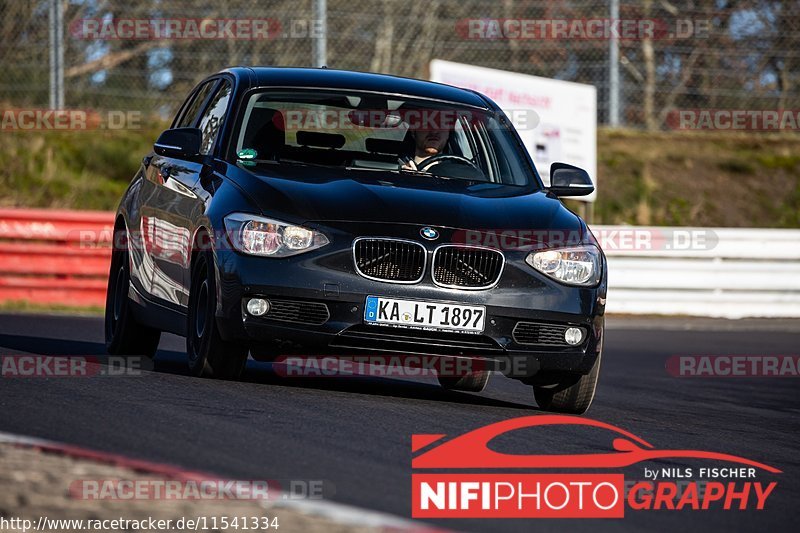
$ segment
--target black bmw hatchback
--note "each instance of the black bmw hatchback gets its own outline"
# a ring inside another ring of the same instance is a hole
[[[155,354],[162,330],[185,336],[191,374],[236,380],[249,357],[270,362],[285,354],[379,354],[412,355],[471,364],[437,367],[441,386],[456,390],[481,391],[494,370],[532,386],[537,403],[544,410],[584,413],[594,398],[601,358],[606,285],[606,258],[585,223],[561,203],[559,196],[581,196],[594,190],[586,171],[559,162],[551,167],[551,184],[546,189],[516,131],[496,104],[480,93],[429,82],[382,75],[320,69],[270,68],[233,68],[208,77],[192,91],[168,129],[159,137],[127,189],[117,212],[105,321],[107,349],[111,354]]]

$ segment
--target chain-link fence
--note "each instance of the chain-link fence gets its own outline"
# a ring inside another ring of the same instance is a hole
[[[598,87],[598,122],[656,129],[664,127],[672,109],[800,109],[798,54],[800,50],[800,1],[652,0],[635,1],[566,0],[538,1],[490,0],[327,0],[323,17],[315,0],[62,0],[65,106],[70,108],[129,109],[170,115],[191,87],[205,75],[231,65],[312,66],[321,39],[326,48],[325,63],[332,68],[363,70],[426,78],[430,61],[436,58],[588,84]],[[51,0],[0,0],[0,105],[47,107],[50,100],[51,52],[58,39],[51,39]]]

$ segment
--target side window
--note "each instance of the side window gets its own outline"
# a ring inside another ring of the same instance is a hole
[[[202,117],[198,126],[202,132],[201,154],[207,155],[212,152],[220,130],[223,124],[232,88],[231,84],[227,81],[224,82],[216,94],[212,99],[208,107]]]
[[[499,174],[499,181],[507,184],[524,185],[529,177],[533,180],[531,173],[524,163],[523,154],[519,154],[520,148],[512,142],[511,132],[507,130],[511,125],[502,124],[493,117],[487,121],[486,135],[487,139],[487,147]]]
[[[182,114],[178,119],[174,127],[176,128],[187,127],[191,127],[194,123],[208,95],[218,81],[216,80],[210,80],[203,85],[200,89],[195,92],[192,100],[189,105],[184,107]]]
[[[456,122],[453,135],[456,143],[461,152],[461,155],[466,158],[474,161],[475,157],[466,134],[463,123],[465,119],[461,118]]]

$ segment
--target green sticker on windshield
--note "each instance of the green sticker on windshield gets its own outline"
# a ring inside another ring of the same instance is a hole
[[[246,148],[237,152],[237,159],[244,161],[249,161],[253,160],[257,158],[258,152],[254,149],[250,148]]]

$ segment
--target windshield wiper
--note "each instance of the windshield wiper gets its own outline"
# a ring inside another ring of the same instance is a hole
[[[347,168],[341,165],[339,165],[316,163],[282,159],[278,163],[282,165],[293,166],[299,165],[300,166],[308,166],[330,168]]]
[[[395,172],[417,175],[418,176],[431,177],[448,181],[453,180],[465,180],[470,181],[469,179],[453,177],[436,174],[424,171],[403,169]]]
[[[396,172],[405,174],[409,174],[421,176],[430,177],[434,176],[432,173],[424,171],[401,168],[397,170],[393,170],[392,172]]]

